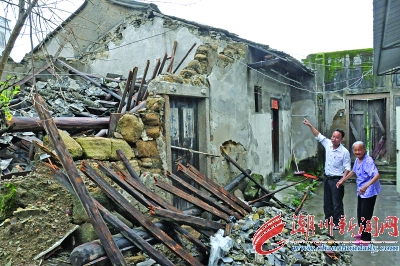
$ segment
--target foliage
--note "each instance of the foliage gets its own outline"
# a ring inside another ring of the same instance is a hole
[[[14,76],[8,76],[6,81],[0,81],[0,107],[4,113],[6,117],[7,120],[11,120],[11,115],[9,111],[9,106],[10,102],[13,98],[19,91],[20,87],[12,85],[13,84],[14,84],[18,77]]]
[[[7,213],[12,207],[14,203],[16,194],[16,187],[11,183],[7,183],[4,190],[1,194],[2,194],[0,200],[0,219],[3,220],[4,220],[7,214]]]
[[[300,205],[301,201],[301,199],[297,197],[293,197],[292,202],[292,204],[296,207],[298,207]]]

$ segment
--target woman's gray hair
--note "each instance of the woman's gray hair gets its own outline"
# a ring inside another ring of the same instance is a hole
[[[362,145],[365,150],[366,148],[366,147],[364,143],[365,142],[359,141],[357,141],[353,143],[352,148],[354,151],[354,146],[357,145]]]

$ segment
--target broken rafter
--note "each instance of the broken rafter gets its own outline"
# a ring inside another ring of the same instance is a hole
[[[121,98],[121,100],[119,106],[117,110],[117,113],[121,113],[123,107],[125,103],[125,100],[127,93],[130,89],[130,84],[135,81],[132,81],[133,72],[134,71],[130,70],[128,76],[128,78],[125,85],[125,89]]]
[[[150,63],[150,60],[147,60],[146,66],[145,69],[143,76],[141,80],[141,82],[140,86],[138,90],[137,98],[133,106],[133,107],[136,106],[137,103],[141,101],[144,94],[143,87],[146,82],[146,78]]]
[[[222,146],[220,147],[220,151],[224,158],[230,162],[235,166],[247,177],[252,181],[262,190],[267,194],[271,193],[265,188],[265,187],[260,184],[249,174],[235,161],[230,157],[227,155]],[[289,208],[288,206],[284,204],[280,201],[274,196],[272,194],[272,199],[274,199],[276,203],[283,207]],[[291,207],[290,209],[292,209]]]
[[[136,180],[131,176],[124,173],[119,169],[118,169],[118,173],[114,173],[110,170],[105,167],[101,164],[99,164],[100,170],[107,176],[113,180],[118,184],[126,191],[137,200],[147,207],[153,206],[155,202],[159,206],[171,211],[177,212],[183,214],[183,212],[146,187],[141,181]],[[191,235],[188,231],[182,228],[176,224],[170,223],[169,226],[171,227],[190,241],[197,247],[199,248],[202,253],[206,253],[210,251],[203,243],[196,238]],[[143,200],[143,197],[149,199],[147,200]],[[119,168],[115,165],[113,166],[116,168]],[[123,154],[122,151],[119,152]],[[202,230],[201,232],[205,234]],[[152,201],[153,203],[149,202]]]
[[[196,265],[201,266],[202,264],[198,261],[189,253],[180,246],[174,240],[152,223],[150,219],[142,214],[142,213],[132,206],[132,204],[125,198],[114,188],[108,183],[89,165],[83,160],[80,169],[92,180],[99,185],[104,192],[105,192],[113,199],[133,217],[157,239],[167,246],[176,254],[191,265]]]
[[[162,61],[161,65],[158,71],[158,74],[161,74],[163,69],[168,56],[166,52],[165,54]]]
[[[178,45],[177,40],[176,42],[175,40],[173,45],[171,58],[169,66],[168,66],[166,71],[171,73],[172,71],[174,61],[177,47],[177,43]]]
[[[240,206],[245,210],[248,212],[251,212],[252,210],[250,206],[249,206],[231,193],[227,191],[218,184],[211,179],[206,176],[193,166],[188,163],[187,166],[188,169],[193,173],[204,180],[209,184],[213,186],[216,190],[227,197]]]
[[[56,117],[52,119],[58,129],[67,130],[89,130],[87,129],[99,130],[108,127],[109,117],[96,118],[86,117]],[[14,117],[9,121],[6,122],[9,124],[16,124],[9,132],[15,132],[28,131],[34,132],[43,131],[43,126],[42,121],[38,118],[32,117]]]
[[[34,96],[34,105],[43,123],[50,140],[58,155],[61,163],[68,174],[69,180],[82,204],[96,233],[100,240],[110,260],[113,265],[127,265],[127,264],[121,252],[118,248],[113,239],[111,234],[103,220],[97,207],[95,206],[94,201],[84,184],[70,154],[61,137],[56,126],[46,108],[45,103],[40,95],[36,94]]]
[[[130,110],[131,106],[133,107],[132,99],[134,94],[134,86],[137,75],[138,69],[138,67],[134,67],[133,72],[132,80],[129,91],[126,107],[126,110]]]
[[[178,70],[181,65],[190,53],[192,50],[196,45],[196,43],[194,43],[191,48],[190,48],[186,54],[177,66],[173,72],[174,73]]]
[[[152,206],[148,209],[150,209],[149,213],[154,216],[161,219],[162,220],[174,222],[179,224],[183,224],[188,225],[192,227],[201,229],[206,230],[211,230],[216,231],[222,228],[224,225],[220,223],[214,221],[210,221],[205,219],[184,214],[177,212],[172,211],[159,208],[159,207]]]
[[[176,182],[181,186],[187,191],[195,195],[204,201],[208,204],[226,213],[226,214],[234,216],[236,219],[240,219],[244,216],[240,214],[219,203],[216,199],[211,197],[206,193],[198,189],[186,182],[184,180],[179,177],[168,171],[167,170],[166,175],[167,177]]]
[[[194,181],[209,192],[215,197],[219,199],[236,211],[243,215],[243,216],[247,215],[248,212],[245,210],[235,202],[230,199],[225,195],[220,192],[213,186],[208,183],[207,182],[196,175],[183,165],[181,163],[177,162],[178,170],[182,172],[188,177],[192,180]]]
[[[147,255],[156,261],[160,265],[170,266],[174,265],[165,256],[146,241],[140,236],[134,230],[130,228],[122,222],[105,208],[97,201],[94,198],[93,200],[100,212],[104,219],[115,228],[127,239],[137,247],[141,250],[146,252]],[[77,196],[69,181],[67,176],[63,173],[47,164],[45,165],[52,170],[52,172],[57,176],[57,180],[74,195]]]
[[[164,182],[160,180],[156,179],[155,180],[155,185],[160,188],[161,188],[166,191],[187,201],[192,204],[197,206],[208,212],[209,212],[222,219],[226,221],[230,221],[230,216],[225,213],[213,207],[199,199],[189,194],[184,191]]]

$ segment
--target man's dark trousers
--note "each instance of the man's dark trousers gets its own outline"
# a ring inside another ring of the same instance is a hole
[[[339,222],[342,215],[344,215],[343,201],[344,193],[344,187],[343,185],[338,188],[337,189],[336,184],[342,176],[332,177],[325,176],[324,181],[324,207],[325,219],[329,220],[332,215],[335,226],[337,226]]]

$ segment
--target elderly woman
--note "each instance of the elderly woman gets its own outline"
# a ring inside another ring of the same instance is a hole
[[[358,198],[357,211],[358,224],[362,225],[365,230],[367,221],[372,219],[375,204],[377,195],[381,192],[381,188],[379,180],[379,173],[374,162],[373,158],[366,154],[366,148],[364,143],[360,141],[356,141],[352,146],[354,154],[356,158],[352,170],[344,177],[338,181],[336,186],[339,187],[349,178],[355,174],[357,177],[356,181],[357,185],[357,194]],[[371,233],[363,231],[361,235],[356,235],[357,240],[353,243],[359,245],[361,244],[366,245],[371,241]]]

